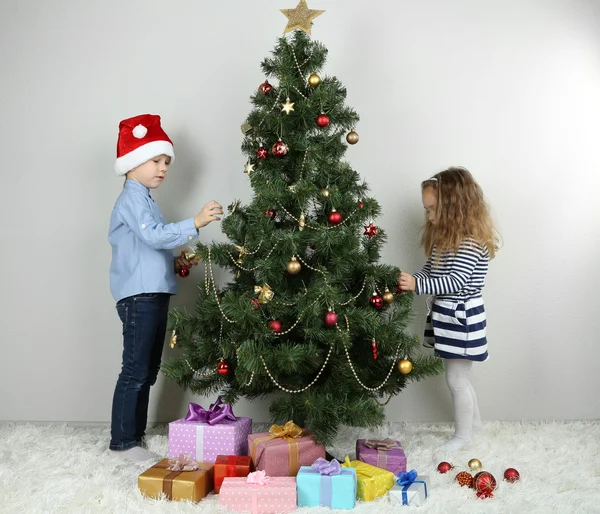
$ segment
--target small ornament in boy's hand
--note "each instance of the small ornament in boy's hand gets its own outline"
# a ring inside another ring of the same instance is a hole
[[[190,272],[190,268],[186,266],[181,266],[178,271],[178,275],[183,278],[185,278],[189,276]]]

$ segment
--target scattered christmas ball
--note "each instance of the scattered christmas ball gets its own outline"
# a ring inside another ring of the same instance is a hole
[[[267,81],[266,81],[260,85],[258,90],[264,94],[268,94],[272,92],[273,90],[273,86]]]
[[[371,222],[368,226],[364,226],[365,230],[363,234],[363,235],[367,235],[370,239],[375,236],[377,235],[377,231],[379,227],[374,225]]]
[[[326,127],[330,124],[330,120],[329,116],[323,113],[322,113],[317,117],[316,121],[317,127],[318,125],[321,129]]]
[[[273,155],[277,156],[278,157],[282,157],[286,155],[289,151],[289,146],[280,139],[273,145],[272,150]]]
[[[457,482],[462,486],[460,487],[466,486],[470,488],[474,487],[473,486],[473,476],[469,473],[465,471],[464,471],[457,473],[456,478]]]
[[[404,374],[408,374],[412,371],[413,367],[413,366],[412,362],[406,359],[402,359],[398,364],[398,369],[400,373]]]
[[[394,299],[394,295],[386,286],[386,288],[382,297],[385,304],[389,304],[393,303]]]
[[[372,348],[373,358],[375,360],[377,360],[378,356],[378,352],[376,340],[374,339],[373,339],[371,344]]]
[[[286,267],[289,274],[294,275],[298,274],[301,270],[301,265],[296,258],[297,257],[292,257],[290,261],[288,262]]]
[[[226,361],[222,360],[218,363],[217,368],[217,373],[223,376],[228,375],[230,372],[230,365]]]
[[[437,468],[439,472],[439,473],[444,474],[451,470],[454,467],[449,463],[444,461],[439,464]]]
[[[370,297],[370,302],[371,306],[377,310],[379,310],[383,307],[384,303],[383,302],[383,298],[375,292],[374,292],[371,298]]]
[[[520,479],[520,475],[518,471],[514,468],[509,468],[505,470],[504,475],[504,479],[509,482],[513,483],[519,480]]]
[[[321,188],[319,192],[322,197],[328,198],[330,195],[330,191],[326,188]]]
[[[275,211],[271,209],[268,209],[264,211],[264,216],[272,219],[273,218],[274,218],[276,213]]]
[[[257,158],[266,160],[267,159],[268,151],[264,146],[260,146],[258,150],[256,150]]]
[[[308,84],[312,87],[314,88],[316,87],[320,84],[321,80],[320,76],[315,73],[313,73],[309,76],[308,80]]]
[[[349,132],[346,137],[347,142],[352,145],[356,144],[359,140],[359,136],[355,131],[353,128],[352,131]]]
[[[496,488],[497,484],[495,477],[491,473],[483,471],[476,474],[473,478],[473,487],[477,492],[477,497],[484,499],[489,497],[493,497],[493,492]]]
[[[178,271],[178,275],[183,278],[185,278],[189,276],[190,272],[190,268],[186,266],[181,266],[179,270]]]
[[[336,313],[330,308],[328,312],[326,314],[324,320],[325,325],[329,327],[335,326],[337,324],[337,320],[338,318]]]
[[[471,459],[470,461],[469,459],[468,465],[471,470],[478,470],[482,468],[482,464],[480,460],[476,459]]]
[[[294,111],[294,102],[291,102],[289,96],[286,100],[286,102],[282,104],[282,112],[284,112],[288,115],[292,112]]]
[[[280,333],[282,330],[282,323],[278,320],[272,320],[268,323],[268,327],[275,333]]]
[[[333,209],[328,218],[330,224],[335,225],[339,225],[342,221],[342,215],[334,209]]]

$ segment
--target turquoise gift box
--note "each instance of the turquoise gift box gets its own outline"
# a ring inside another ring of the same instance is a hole
[[[356,468],[341,468],[337,461],[328,462],[324,459],[318,459],[313,466],[301,466],[297,476],[297,501],[299,507],[308,507],[325,506],[334,509],[351,509],[355,508],[357,485]],[[334,468],[332,474],[326,474]]]

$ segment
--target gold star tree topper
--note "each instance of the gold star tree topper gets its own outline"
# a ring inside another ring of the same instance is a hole
[[[296,8],[294,9],[281,9],[281,11],[288,19],[288,23],[284,31],[286,33],[297,29],[305,31],[309,36],[311,33],[311,24],[313,20],[326,11],[322,10],[314,10],[308,9],[306,0],[300,0]]]

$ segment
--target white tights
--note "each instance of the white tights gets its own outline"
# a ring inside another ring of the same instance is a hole
[[[480,415],[476,394],[469,380],[469,374],[471,370],[473,362],[465,359],[444,359],[446,381],[452,397],[454,418],[455,422],[455,433],[452,439],[444,444],[444,448],[451,451],[458,450],[469,444],[472,438],[473,432],[480,431],[483,427]]]

